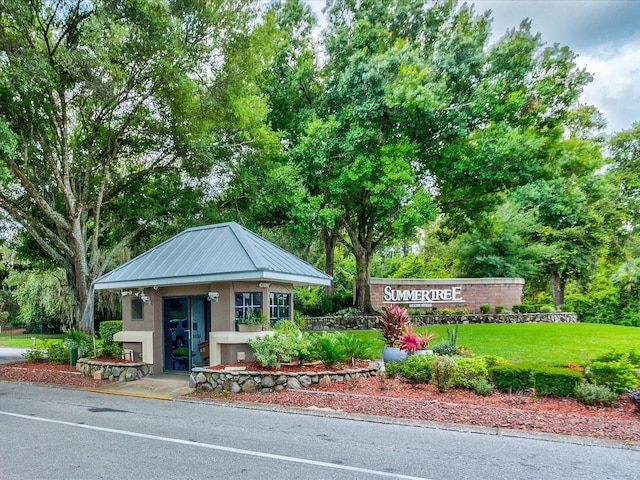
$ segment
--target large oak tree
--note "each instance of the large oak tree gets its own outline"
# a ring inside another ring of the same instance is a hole
[[[326,10],[328,25],[322,40],[325,52],[322,99],[316,102],[315,115],[306,122],[305,134],[300,136],[294,158],[311,194],[316,195],[319,217],[329,229],[339,227],[344,234],[340,239],[355,257],[357,265],[356,307],[370,312],[369,269],[374,254],[386,244],[411,237],[437,213],[446,215],[448,228],[464,231],[474,219],[500,202],[499,193],[553,173],[559,155],[555,148],[563,133],[568,110],[576,104],[583,85],[591,78],[576,66],[573,52],[562,46],[545,47],[539,35],[532,34],[529,21],[506,33],[497,43],[490,45],[490,13],[477,14],[472,8],[449,1],[397,0],[383,3],[373,0],[330,0]]]
[[[252,26],[256,26],[252,1],[208,0],[0,0],[0,208],[18,225],[31,246],[64,270],[73,293],[77,326],[89,332],[92,326],[92,281],[107,269],[111,256],[143,229],[147,232],[197,214],[196,203],[204,195],[215,158],[237,158],[253,148],[248,138],[239,133],[261,119],[252,113],[260,110],[261,100],[251,91]]]

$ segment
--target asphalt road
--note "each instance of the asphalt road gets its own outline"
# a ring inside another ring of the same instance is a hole
[[[640,446],[631,447],[612,442],[566,440],[546,435],[523,437],[492,434],[488,431],[467,431],[429,426],[423,423],[405,425],[363,420],[347,416],[336,418],[322,413],[304,414],[179,401],[163,401],[144,398],[102,394],[65,388],[0,381],[0,478],[5,479],[232,479],[374,479],[378,478],[467,479],[617,479],[637,479],[640,468]]]
[[[22,360],[25,358],[21,355],[29,349],[24,348],[10,347],[0,347],[0,364],[2,364],[20,360]]]

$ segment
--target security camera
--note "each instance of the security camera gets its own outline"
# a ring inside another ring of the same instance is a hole
[[[207,297],[208,300],[211,301],[218,302],[219,298],[219,293],[217,292],[208,292]]]
[[[140,297],[143,302],[144,303],[149,304],[150,302],[150,297],[147,295],[141,295],[141,297]]]
[[[122,297],[127,296],[132,294],[132,291],[130,290],[126,291],[121,291],[120,293]]]

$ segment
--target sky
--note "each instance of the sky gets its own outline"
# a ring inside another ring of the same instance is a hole
[[[557,43],[567,46],[578,55],[577,63],[595,76],[593,82],[586,87],[582,99],[584,103],[595,105],[603,114],[607,122],[607,133],[629,129],[634,122],[640,122],[640,0],[473,0],[477,11],[492,10],[494,35],[498,38],[510,28],[517,27],[522,19],[529,18],[532,22],[532,31],[541,33],[543,41],[550,45]]]
[[[630,128],[634,122],[640,122],[640,0],[466,0],[474,4],[477,12],[491,10],[493,18],[492,28],[495,41],[509,29],[516,27],[527,17],[532,21],[532,31],[541,33],[543,41],[550,46],[556,43],[568,46],[577,56],[577,64],[593,74],[595,80],[584,89],[582,102],[596,106],[607,120],[607,133],[613,133]],[[306,0],[318,14],[325,4],[324,0]]]

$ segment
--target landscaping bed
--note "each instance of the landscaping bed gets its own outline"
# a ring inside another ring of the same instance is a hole
[[[210,392],[193,392],[189,397],[218,402],[244,402],[302,408],[329,409],[340,412],[487,427],[501,429],[512,429],[580,436],[640,443],[640,415],[624,395],[620,395],[620,403],[614,407],[588,407],[571,398],[536,397],[528,393],[512,394],[498,392],[488,396],[480,396],[467,389],[451,389],[441,393],[432,385],[422,385],[412,386],[402,379],[381,376],[344,382],[313,386],[314,388],[266,393],[251,393],[221,394]]]
[[[192,392],[188,397],[208,401],[225,403],[244,402],[302,408],[329,409],[340,412],[488,427],[500,429],[511,429],[552,433],[640,443],[640,416],[625,395],[621,395],[619,404],[614,407],[591,407],[580,404],[575,399],[536,397],[527,393],[517,394],[497,393],[484,397],[465,389],[451,389],[441,393],[432,385],[419,385],[414,387],[403,380],[381,376],[338,383],[315,386],[311,389],[265,393],[216,394],[211,392]],[[57,365],[49,363],[28,363],[21,361],[0,366],[0,379],[6,380],[36,382],[90,388],[112,383],[107,380],[96,380],[85,376],[68,365]]]

